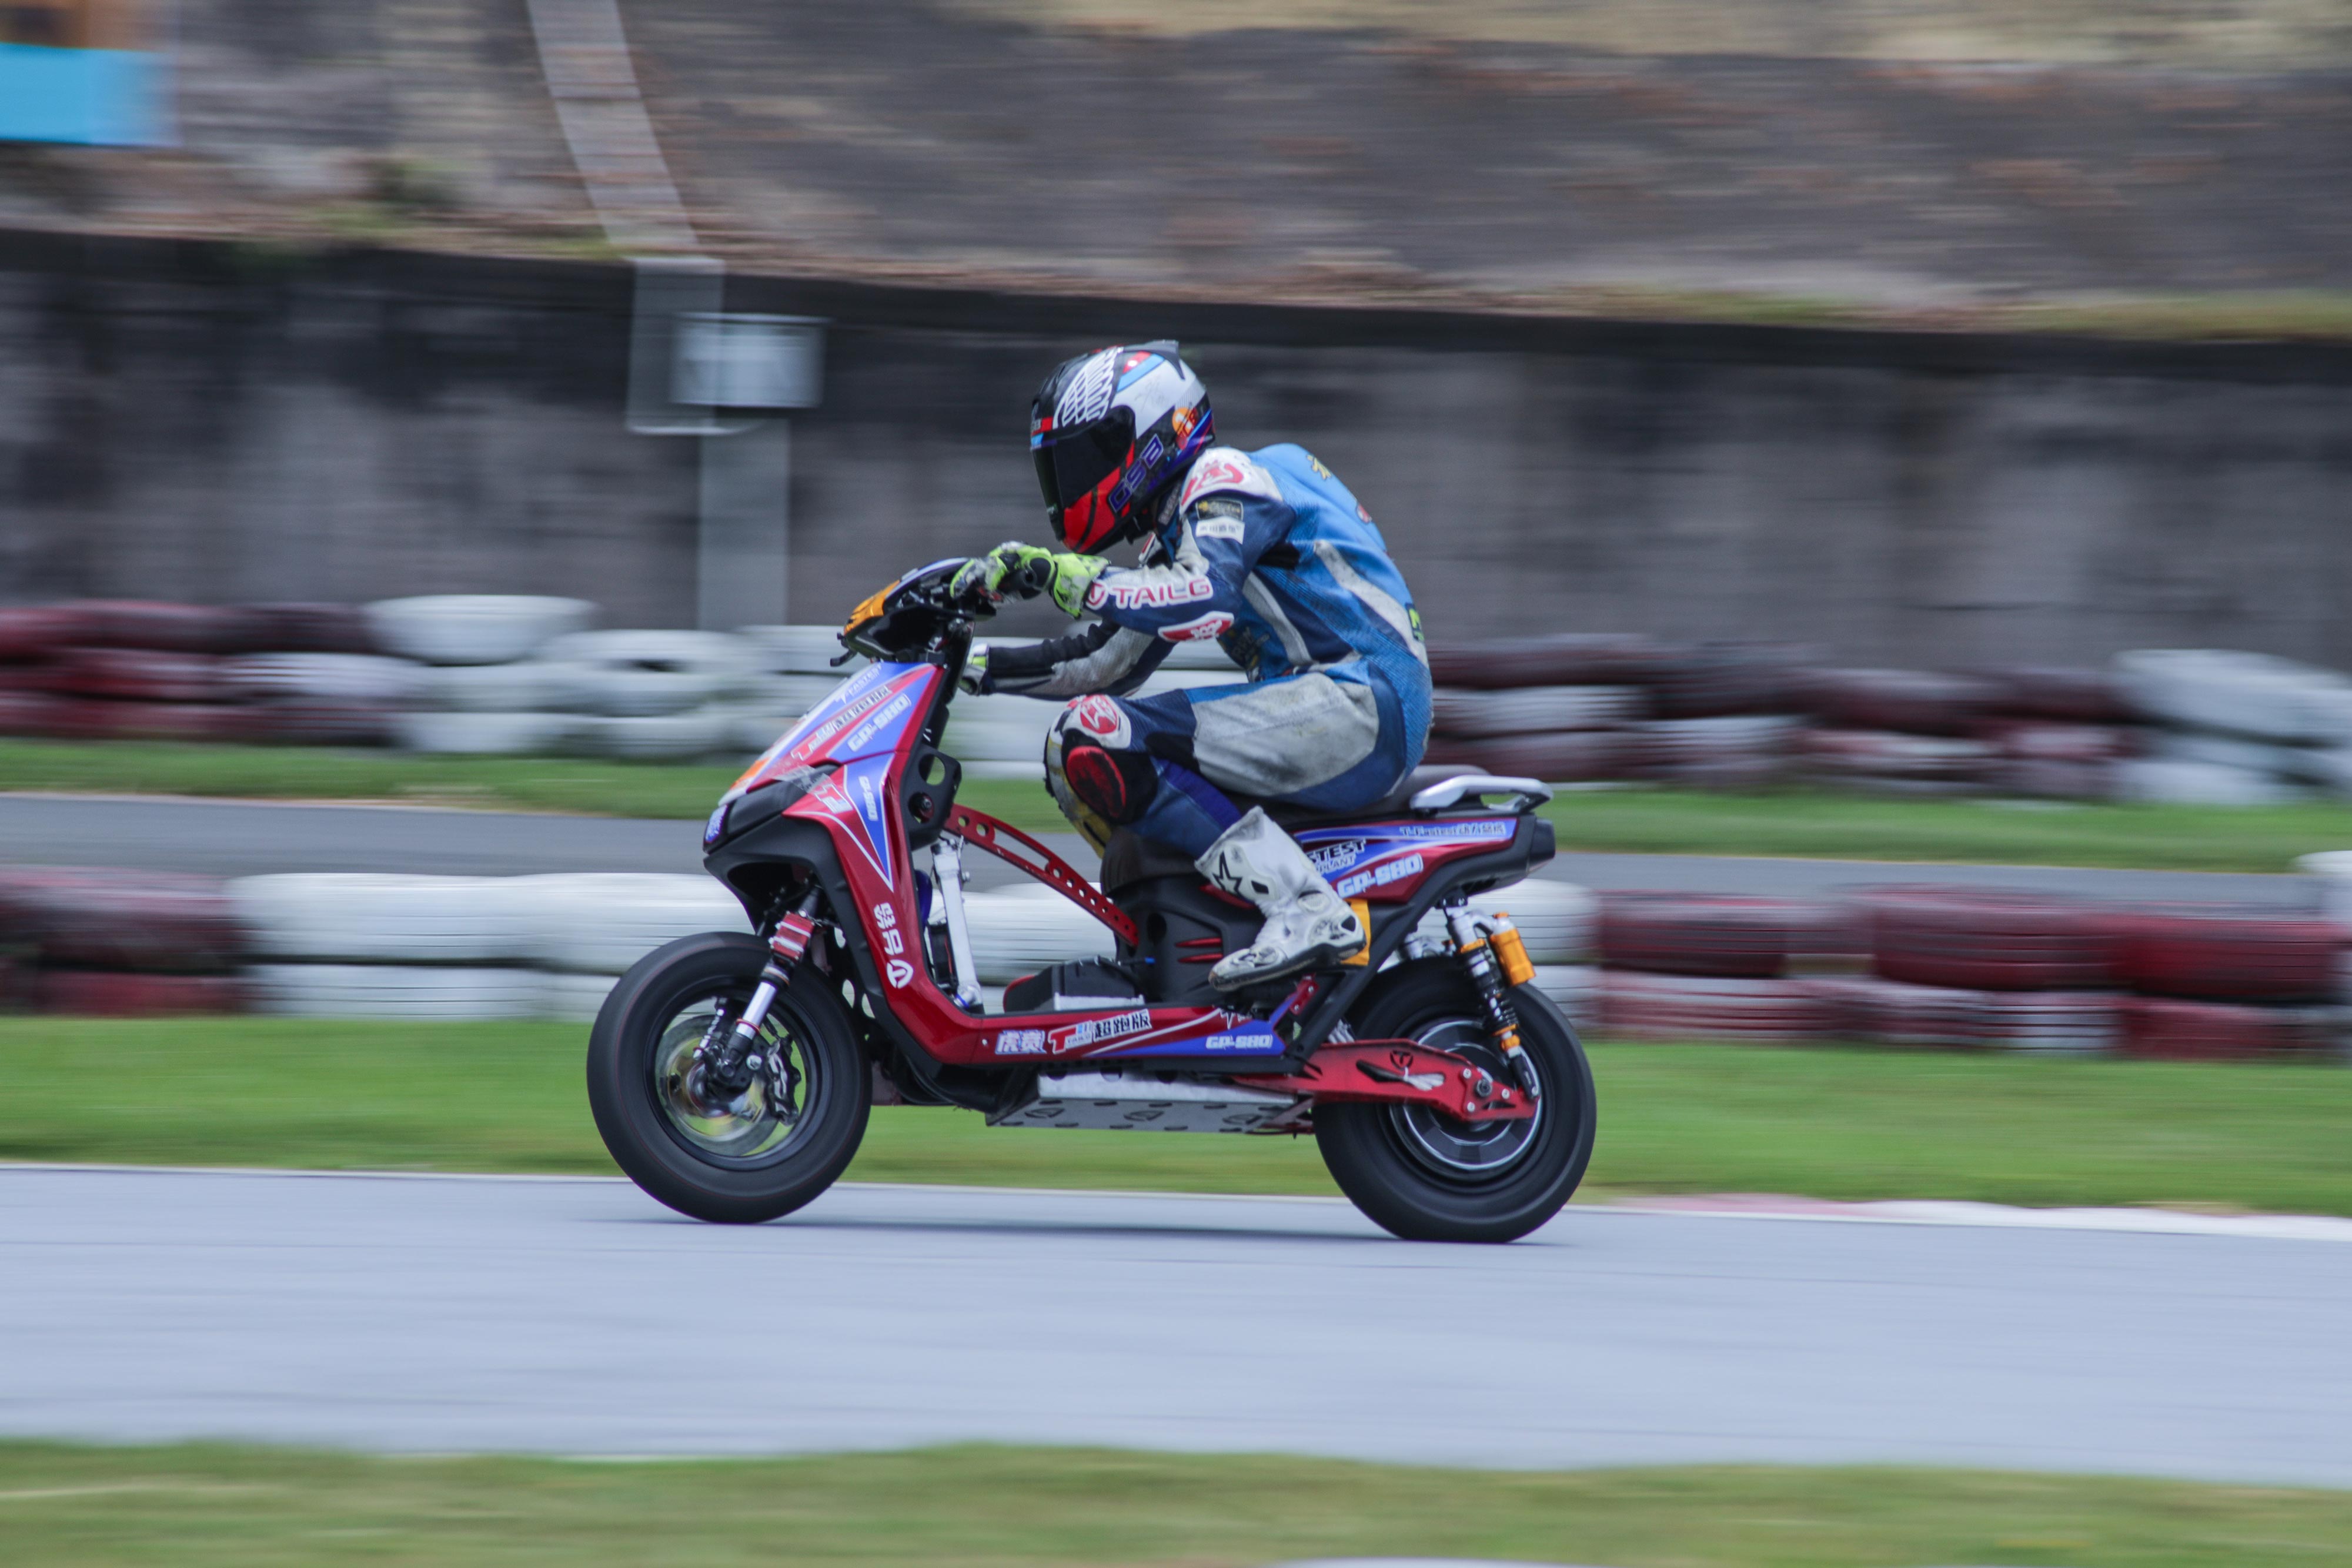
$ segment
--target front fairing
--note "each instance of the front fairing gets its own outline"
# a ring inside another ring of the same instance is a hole
[[[706,850],[753,825],[750,812],[737,809],[750,796],[761,795],[765,815],[790,806],[836,774],[852,773],[877,787],[886,782],[890,761],[905,749],[929,713],[940,670],[931,664],[875,664],[861,669],[809,712],[745,770],[722,797],[704,832]]]

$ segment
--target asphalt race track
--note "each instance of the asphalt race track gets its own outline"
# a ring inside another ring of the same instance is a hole
[[[99,865],[229,876],[294,871],[506,875],[569,872],[698,872],[700,822],[403,807],[0,794],[0,863]],[[2320,895],[2315,881],[2299,876],[1737,857],[1570,852],[1561,854],[1540,873],[1597,888],[1815,896],[1864,883],[1959,883],[2150,902],[2224,901],[2312,906]],[[965,857],[976,890],[1022,880],[990,855]],[[1090,871],[1097,862],[1076,833],[1047,834],[1045,841],[1074,864]]]
[[[678,1219],[619,1180],[341,1176],[0,1167],[0,1433],[118,1441],[227,1437],[386,1449],[659,1454],[831,1449],[977,1439],[1316,1454],[1518,1467],[1704,1461],[1895,1461],[2352,1486],[2352,1242],[2212,1230],[2204,1234],[1747,1218],[1580,1207],[1511,1248],[1419,1246],[1387,1239],[1340,1202],[849,1186],[783,1223],[729,1229]]]

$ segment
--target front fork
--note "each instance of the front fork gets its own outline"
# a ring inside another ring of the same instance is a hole
[[[1541,1092],[1535,1066],[1521,1042],[1516,1009],[1509,997],[1509,988],[1532,981],[1534,971],[1517,931],[1507,915],[1487,915],[1472,909],[1465,899],[1455,899],[1444,905],[1444,914],[1458,960],[1476,990],[1494,1041],[1530,1100],[1538,1099]]]
[[[761,1028],[779,991],[788,981],[790,970],[803,958],[817,927],[814,915],[822,895],[813,886],[795,908],[780,918],[768,943],[772,956],[763,966],[757,987],[730,1030],[723,1011],[715,1017],[696,1054],[704,1062],[705,1081],[730,1094],[740,1092],[749,1084],[752,1071],[751,1061]],[[781,1093],[791,1065],[780,1058],[766,1064]]]

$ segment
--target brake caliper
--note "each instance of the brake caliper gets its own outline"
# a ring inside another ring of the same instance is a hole
[[[1531,1101],[1541,1095],[1534,1063],[1520,1040],[1517,1014],[1509,996],[1509,987],[1528,983],[1534,972],[1516,927],[1506,915],[1489,915],[1472,910],[1465,900],[1448,906],[1444,912],[1458,958],[1478,993],[1489,1030],[1496,1046]]]

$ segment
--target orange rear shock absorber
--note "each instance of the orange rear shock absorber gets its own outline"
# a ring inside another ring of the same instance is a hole
[[[1509,987],[1528,982],[1534,970],[1526,956],[1523,943],[1507,916],[1489,916],[1472,911],[1465,901],[1458,901],[1445,907],[1444,916],[1455,944],[1457,956],[1478,993],[1489,1030],[1498,1049],[1530,1100],[1539,1098],[1541,1091],[1535,1068],[1521,1041],[1516,1009],[1509,997]]]

